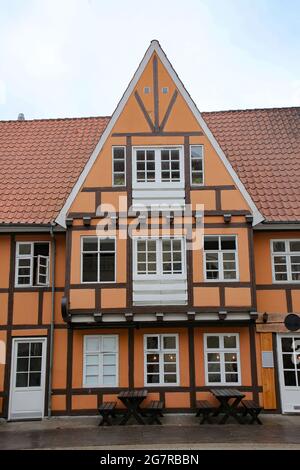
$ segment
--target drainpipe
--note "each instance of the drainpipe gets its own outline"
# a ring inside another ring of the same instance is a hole
[[[50,349],[49,354],[50,358],[49,359],[49,374],[48,397],[48,418],[52,417],[51,416],[52,406],[52,381],[53,359],[53,354],[54,332],[55,310],[55,272],[56,250],[55,236],[52,228],[56,225],[53,223],[50,228],[51,242],[51,275],[52,285],[51,294],[52,292],[51,299],[51,312],[50,331],[50,335],[49,342],[50,340],[49,349]]]

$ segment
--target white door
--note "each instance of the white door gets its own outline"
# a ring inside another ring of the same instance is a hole
[[[300,333],[289,333],[287,334],[279,334],[277,338],[278,344],[278,356],[279,372],[282,409],[283,413],[300,413]]]
[[[46,349],[47,338],[18,338],[13,340],[12,351],[11,385],[10,389],[9,420],[24,419],[42,418],[44,414],[45,388]]]

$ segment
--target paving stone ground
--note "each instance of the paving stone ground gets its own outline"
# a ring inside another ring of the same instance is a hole
[[[191,415],[167,415],[163,420],[163,426],[153,425],[142,426],[134,424],[124,426],[98,427],[99,418],[93,417],[52,418],[41,421],[25,422],[0,422],[0,449],[126,449],[245,449],[300,449],[300,416],[274,415],[262,415],[264,426],[254,425],[240,425],[234,422],[224,425],[199,425],[199,420]]]

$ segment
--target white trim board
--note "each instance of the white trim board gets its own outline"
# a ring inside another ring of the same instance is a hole
[[[108,137],[112,131],[116,122],[124,108],[127,102],[151,57],[154,52],[155,52],[167,71],[201,127],[232,178],[237,187],[240,191],[251,210],[253,215],[253,227],[265,219],[256,206],[248,192],[236,173],[202,117],[200,112],[179,78],[157,40],[152,40],[140,64],[115,110],[106,128],[100,138],[95,148],[73,188],[58,216],[54,222],[65,228],[66,226],[66,215],[77,195]]]

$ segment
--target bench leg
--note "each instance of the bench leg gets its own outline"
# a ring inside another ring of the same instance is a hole
[[[99,426],[104,426],[104,424],[108,424],[106,425],[110,426],[112,425],[111,419],[110,417],[111,413],[103,413],[102,415],[102,419],[99,424]]]
[[[201,419],[200,424],[204,424],[206,422],[210,424],[212,424],[212,422],[210,418],[210,412],[202,412],[204,411],[201,412],[202,416],[202,421]]]
[[[162,424],[158,416],[159,416],[159,413],[154,413],[156,414],[152,414],[149,419],[148,424],[152,424],[156,423],[160,425]]]
[[[257,424],[261,425],[263,424],[259,418],[258,415],[261,412],[250,411],[251,418],[252,418],[250,422],[250,424],[254,424],[254,422],[257,422]]]

